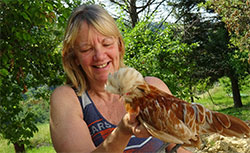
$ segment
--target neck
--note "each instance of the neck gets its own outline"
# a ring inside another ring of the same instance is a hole
[[[98,86],[94,88],[93,87],[88,90],[89,96],[90,94],[92,98],[94,97],[100,99],[102,99],[104,101],[112,101],[115,97],[119,97],[119,96],[108,92],[105,90],[104,89],[104,85],[103,87],[99,86]]]
[[[90,80],[88,77],[88,82],[90,86],[89,87],[90,89],[96,91],[101,92],[105,91],[104,88],[107,81],[98,81],[90,78]]]
[[[90,83],[90,87],[88,91],[88,92],[92,98],[96,98],[101,99],[105,101],[111,101],[118,98],[118,100],[120,96],[115,94],[110,93],[105,90],[105,87],[106,81],[104,82],[98,81],[100,82],[94,81]]]

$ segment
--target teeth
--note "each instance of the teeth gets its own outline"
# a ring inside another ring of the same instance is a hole
[[[103,64],[95,67],[99,68],[103,68],[107,66],[107,63]]]

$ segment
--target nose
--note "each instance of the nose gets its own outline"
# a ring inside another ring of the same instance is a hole
[[[94,49],[94,54],[93,59],[96,61],[100,61],[104,59],[105,59],[106,55],[106,52],[104,48],[98,45],[98,47],[97,45]]]

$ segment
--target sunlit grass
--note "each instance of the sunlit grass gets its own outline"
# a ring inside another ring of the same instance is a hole
[[[27,150],[27,153],[56,153],[53,147],[51,146],[42,146],[38,148],[34,148]]]
[[[49,128],[49,124],[48,123],[46,124],[42,124],[38,125],[39,132],[35,133],[33,138],[31,140],[31,144],[28,148],[27,146],[27,153],[55,153],[55,151],[52,145],[50,134]]]
[[[39,124],[38,126],[39,132],[35,133],[33,138],[29,141],[31,141],[31,146],[30,144],[29,148],[35,148],[35,147],[37,148],[41,146],[48,146],[52,144],[50,136],[49,128],[49,124]]]
[[[45,124],[41,124],[37,125],[39,130],[38,132],[34,134],[34,136],[31,140],[30,139],[31,143],[30,145],[25,147],[27,153],[55,153],[55,151],[52,145],[51,138],[50,139],[49,124],[47,123]],[[7,144],[8,141],[0,137],[0,153],[15,153],[14,147],[13,144]]]
[[[196,99],[195,102],[198,103],[203,104],[206,108],[220,112],[234,116],[239,118],[243,120],[250,120],[250,89],[248,89],[244,91],[241,92],[241,98],[243,106],[244,107],[238,108],[234,108],[234,104],[232,95],[228,95],[223,89],[223,88],[219,86],[215,86],[212,90],[209,91],[211,96],[211,98],[208,93],[205,93],[201,95],[199,95],[200,99]]]
[[[11,144],[8,145],[7,143],[9,142],[1,137],[0,138],[0,153],[15,153],[14,146]]]

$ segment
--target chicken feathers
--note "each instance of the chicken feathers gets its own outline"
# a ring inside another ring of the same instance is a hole
[[[145,127],[151,135],[165,142],[169,142],[189,146],[195,146],[199,148],[201,144],[200,134],[211,133],[217,133],[226,136],[233,136],[242,138],[243,136],[250,137],[250,129],[247,124],[235,117],[206,109],[205,107],[200,104],[190,103],[184,101],[158,89],[157,88],[146,83],[143,77],[139,72],[132,68],[122,68],[117,72],[112,75],[109,75],[105,90],[112,93],[121,95],[125,100],[127,112],[135,112],[137,107],[141,108],[138,117],[139,120]]]

